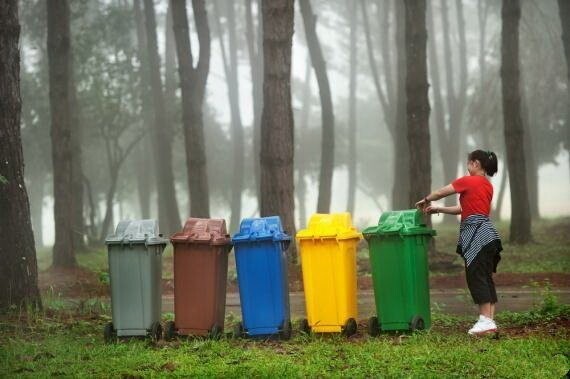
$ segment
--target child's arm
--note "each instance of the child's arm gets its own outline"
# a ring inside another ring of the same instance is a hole
[[[450,184],[449,184],[431,193],[421,200],[416,203],[416,207],[423,209],[432,201],[435,201],[445,197],[456,193],[455,188]],[[455,207],[450,207],[453,208]]]
[[[429,205],[425,210],[425,212],[429,214],[440,213],[448,214],[453,215],[457,215],[461,214],[461,209],[460,205],[453,206],[447,207],[442,207],[434,205]]]

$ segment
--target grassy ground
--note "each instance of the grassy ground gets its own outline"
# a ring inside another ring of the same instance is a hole
[[[547,316],[543,314],[506,314],[499,318],[504,331],[500,338],[473,338],[465,334],[469,320],[436,314],[432,330],[413,334],[388,335],[372,338],[361,333],[348,339],[338,335],[316,336],[296,333],[290,341],[240,340],[224,337],[219,340],[190,339],[153,343],[148,340],[128,339],[112,344],[104,344],[102,340],[102,327],[107,318],[93,313],[46,312],[25,321],[9,319],[0,320],[0,377],[36,377],[40,376],[99,377],[213,376],[220,377],[364,377],[377,376],[416,377],[500,377],[561,378],[570,368],[570,333],[567,318],[558,311]]]

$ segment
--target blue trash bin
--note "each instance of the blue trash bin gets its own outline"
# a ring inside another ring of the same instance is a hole
[[[279,216],[272,217],[243,219],[241,223],[239,232],[234,235],[232,239],[235,254],[237,275],[242,313],[242,322],[237,325],[234,332],[237,336],[247,336],[251,337],[277,335],[284,339],[290,338],[291,330],[287,268],[287,255],[286,251],[292,238],[284,232]]]

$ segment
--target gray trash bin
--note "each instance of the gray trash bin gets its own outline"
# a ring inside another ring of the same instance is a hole
[[[148,220],[120,221],[114,234],[107,237],[105,242],[108,249],[109,272],[111,291],[112,323],[106,325],[104,331],[105,340],[109,342],[117,337],[126,336],[146,336],[150,334],[153,339],[157,340],[162,336],[161,317],[161,297],[162,253],[169,241],[159,234],[157,220]]]

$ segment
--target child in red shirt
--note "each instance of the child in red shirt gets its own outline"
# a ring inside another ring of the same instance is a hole
[[[429,214],[438,213],[461,215],[461,221],[457,252],[464,258],[467,283],[474,302],[478,304],[480,316],[477,322],[467,333],[471,334],[478,334],[493,333],[497,331],[497,327],[493,319],[497,297],[492,275],[496,270],[502,248],[500,238],[489,217],[494,188],[486,176],[493,176],[497,171],[497,156],[492,152],[480,150],[475,150],[468,155],[467,167],[469,175],[458,178],[450,184],[435,191],[416,203],[417,207]],[[448,207],[443,207],[431,204],[431,202],[456,193],[459,193],[459,205]]]

